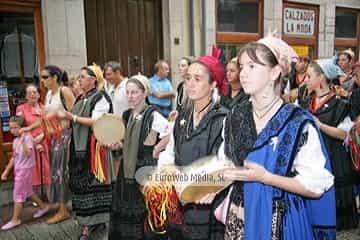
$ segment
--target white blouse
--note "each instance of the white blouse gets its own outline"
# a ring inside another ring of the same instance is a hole
[[[94,120],[98,119],[100,117],[105,113],[108,113],[110,109],[110,105],[109,103],[104,96],[95,104],[93,111],[92,109],[91,118]]]
[[[170,134],[170,128],[171,130],[170,124],[167,119],[162,116],[159,112],[155,111],[154,110],[153,115],[152,130],[153,130],[158,133],[159,133],[159,137],[162,138]]]
[[[48,90],[45,100],[45,104],[44,108],[46,112],[55,112],[59,110],[65,110],[61,100],[60,93],[61,89],[60,87],[56,94],[53,95],[51,90]]]
[[[170,139],[164,151],[163,151],[159,154],[158,165],[159,166],[163,165],[174,164],[175,162],[174,144],[174,137],[173,132],[172,130],[170,137]]]

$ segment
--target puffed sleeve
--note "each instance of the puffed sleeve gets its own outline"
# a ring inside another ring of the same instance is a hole
[[[104,98],[106,97],[102,97],[95,105],[93,110],[92,113],[91,118],[95,120],[101,116],[102,114],[107,113],[108,113],[110,109],[110,105],[106,99]]]
[[[173,164],[175,163],[175,159],[174,146],[175,148],[174,141],[174,136],[172,132],[170,138],[169,142],[166,147],[164,151],[161,152],[159,156],[158,163],[159,166],[164,165]]]
[[[354,123],[351,120],[350,116],[346,116],[348,117],[345,117],[343,121],[338,124],[337,128],[341,129],[346,132],[349,132],[352,127]]]
[[[164,118],[161,114],[156,111],[154,111],[153,115],[152,130],[153,130],[158,133],[159,133],[159,137],[162,138],[165,136],[169,135],[171,133],[170,131],[171,129],[170,124],[167,119]]]
[[[326,160],[321,144],[319,135],[315,128],[311,124],[307,124],[304,129],[302,134],[301,141],[302,145],[295,159],[292,167],[292,171],[296,173],[295,178],[308,190],[317,194],[322,194],[326,191],[333,185],[334,181],[334,176],[325,168],[325,164]]]

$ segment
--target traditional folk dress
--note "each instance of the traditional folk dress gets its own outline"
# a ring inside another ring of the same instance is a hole
[[[151,106],[146,105],[143,111],[135,117],[132,109],[125,111],[123,115],[126,125],[126,134],[123,147],[123,159],[121,162],[113,194],[113,200],[111,210],[111,215],[109,235],[109,240],[131,239],[135,240],[146,239],[167,239],[162,235],[154,235],[150,232],[144,233],[144,222],[147,211],[145,207],[144,198],[141,192],[134,176],[137,169],[146,166],[155,166],[158,161],[152,157],[153,149],[160,137],[166,135],[168,130],[168,123],[166,119]]]
[[[353,185],[359,181],[359,176],[352,167],[350,159],[342,140],[336,139],[322,132],[322,134],[326,148],[330,158],[331,164],[335,178],[335,185],[337,217],[337,230],[340,230],[352,228],[356,228],[358,223],[358,217],[356,212],[356,208],[354,200]],[[352,123],[349,116],[350,112],[350,108],[348,102],[335,96],[330,92],[328,95],[323,97],[328,100],[323,103],[321,107],[313,111],[313,115],[317,117],[322,123],[342,129],[347,132],[351,129]],[[302,105],[304,108],[312,105],[310,100],[308,105]]]
[[[267,124],[258,136],[252,114],[252,106],[249,101],[245,101],[235,107],[227,117],[225,124],[225,142],[218,153],[232,159],[237,166],[242,166],[244,158],[263,166],[271,173],[282,176],[294,177],[307,189],[320,194],[326,192],[318,199],[311,199],[257,182],[234,182],[230,196],[230,202],[225,227],[224,239],[268,240],[273,239],[335,239],[336,228],[334,187],[332,187],[333,180],[330,163],[320,134],[310,114],[292,104],[284,104],[271,120]]]
[[[223,140],[221,136],[222,127],[222,123],[228,111],[217,102],[211,106],[206,114],[196,127],[193,122],[193,109],[182,109],[177,117],[171,139],[164,152],[160,154],[159,160],[159,164],[165,164],[174,163],[178,166],[186,166],[198,159],[205,156],[216,154]],[[211,213],[212,205],[200,205],[191,203],[183,206],[184,228],[181,230],[173,228],[167,229],[171,239],[182,239],[189,240],[195,239],[199,240],[216,239],[223,239],[223,227],[220,223],[216,221],[214,217]]]
[[[238,103],[239,103],[244,100],[248,98],[248,96],[244,91],[243,89],[240,89],[237,95],[233,97],[231,97],[231,87],[229,87],[229,95],[227,96],[221,96],[220,100],[220,104],[229,109],[231,109]]]
[[[109,214],[112,197],[112,188],[111,181],[114,170],[108,149],[101,149],[102,170],[102,179],[97,175],[98,171],[94,165],[94,160],[93,156],[97,153],[96,149],[96,142],[92,133],[91,127],[77,123],[73,123],[72,143],[71,148],[72,152],[69,165],[70,175],[70,186],[72,193],[72,204],[76,219],[81,225],[88,226],[109,222]],[[72,110],[72,113],[80,117],[84,117],[96,119],[104,113],[112,112],[112,107],[108,97],[104,91],[98,91],[94,88],[87,93],[87,95],[82,95],[78,97]]]

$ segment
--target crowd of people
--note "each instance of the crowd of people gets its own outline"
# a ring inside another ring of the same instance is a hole
[[[271,35],[242,47],[237,55],[224,66],[220,60],[221,50],[213,48],[212,55],[180,58],[178,67],[180,78],[175,88],[169,79],[169,64],[162,59],[154,64],[154,76],[148,78],[142,74],[126,77],[120,63],[111,61],[101,67],[97,65],[84,66],[77,77],[68,77],[66,71],[58,66],[48,65],[41,70],[41,80],[48,91],[44,103],[41,103],[38,87],[32,84],[25,87],[27,103],[17,107],[15,116],[10,119],[10,131],[15,136],[12,159],[0,177],[5,181],[14,167],[14,203],[13,218],[1,228],[6,231],[21,224],[20,212],[24,203],[28,197],[39,206],[32,217],[39,218],[48,212],[50,203],[59,203],[55,215],[46,220],[47,224],[54,224],[69,218],[71,214],[67,204],[71,200],[73,216],[84,229],[78,239],[86,240],[97,227],[108,226],[109,239],[281,239],[335,239],[336,231],[357,228],[359,206],[358,193],[360,176],[353,164],[355,160],[345,143],[351,129],[360,127],[360,64],[351,50],[345,50],[332,58],[314,60],[307,56],[300,56],[285,42]],[[148,224],[143,188],[135,178],[136,171],[145,166],[189,166],[199,158],[216,154],[219,159],[230,159],[236,167],[224,171],[222,175],[233,183],[219,192],[211,192],[192,203],[178,204],[177,221],[168,219],[163,232],[156,232]],[[112,113],[122,118],[126,128],[124,140],[108,145],[101,145],[94,136],[92,126],[103,113]],[[106,178],[99,178],[92,163],[99,155],[104,163]],[[50,133],[46,126],[52,118],[60,126]],[[44,191],[46,196],[41,199],[37,196]]]

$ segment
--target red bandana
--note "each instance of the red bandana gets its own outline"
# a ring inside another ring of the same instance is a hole
[[[219,91],[222,95],[227,96],[228,92],[228,89],[226,84],[225,73],[224,69],[220,62],[218,60],[221,54],[221,49],[217,49],[214,45],[212,48],[212,56],[208,55],[202,56],[197,59],[197,61],[202,63],[206,65],[210,71],[213,77],[217,84],[217,87]]]

